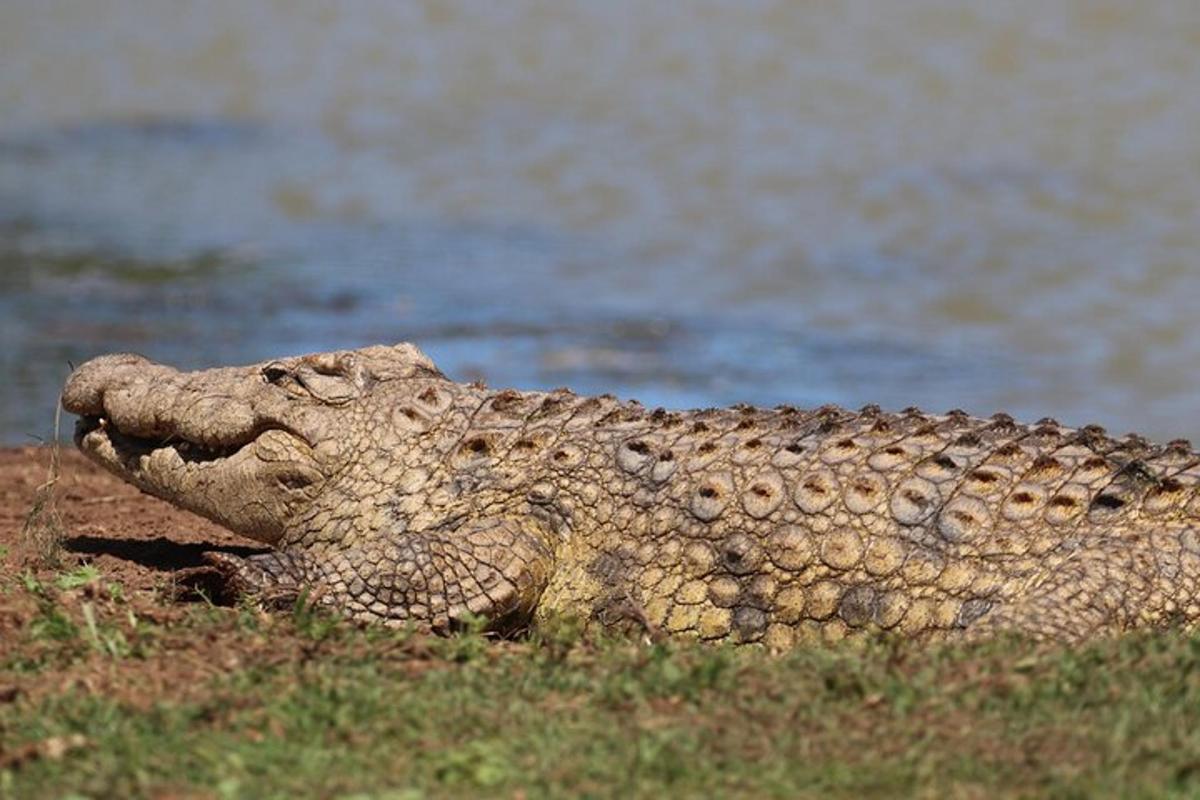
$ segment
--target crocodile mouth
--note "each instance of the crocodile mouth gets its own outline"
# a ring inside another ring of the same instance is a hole
[[[86,413],[77,420],[74,437],[77,445],[90,459],[144,491],[257,540],[274,545],[283,534],[291,510],[320,491],[325,479],[308,441],[287,428],[274,426],[247,430],[237,438],[217,444],[195,441],[171,432],[158,438],[124,432],[108,417]]]
[[[243,441],[225,444],[212,444],[188,440],[177,435],[161,439],[153,439],[123,432],[107,418],[97,415],[81,415],[76,423],[74,441],[80,449],[101,457],[115,457],[129,469],[142,459],[156,459],[171,457],[186,465],[199,465],[213,463],[234,457],[257,437],[252,435]]]
[[[73,439],[81,451],[92,461],[145,492],[260,541],[274,543],[283,535],[289,520],[323,490],[328,476],[311,436],[306,434],[304,413],[296,411],[296,404],[260,394],[266,385],[258,368],[225,368],[199,373],[181,373],[132,354],[116,354],[95,358],[75,370],[63,388],[62,409],[77,416]]]

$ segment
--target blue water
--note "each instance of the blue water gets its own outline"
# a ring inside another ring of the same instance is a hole
[[[50,437],[57,391],[72,364],[104,351],[132,350],[189,368],[382,342],[416,341],[451,375],[508,386],[610,391],[654,405],[693,407],[737,402],[949,407],[1134,429],[1161,438],[1199,434],[1200,328],[1194,306],[1200,294],[1200,92],[1200,5],[1162,1],[1129,10],[1095,3],[839,2],[807,7],[788,2],[428,4],[213,3],[184,9],[127,0],[96,14],[89,3],[16,1],[0,9],[0,443]]]

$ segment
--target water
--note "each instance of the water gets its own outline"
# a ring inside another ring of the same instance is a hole
[[[505,385],[615,392],[654,405],[689,407],[737,402],[947,407],[1135,429],[1161,439],[1200,434],[1200,267],[1200,6],[1186,2],[864,2],[506,3],[120,2],[7,0],[0,13],[0,443],[50,435],[56,394],[71,362],[118,349],[192,367],[397,340],[415,340],[450,374]]]

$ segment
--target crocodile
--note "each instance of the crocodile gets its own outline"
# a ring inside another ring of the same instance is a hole
[[[567,390],[519,391],[451,381],[415,345],[404,343],[279,359],[253,365],[185,372],[128,353],[96,357],[74,370],[62,393],[63,408],[79,416],[75,442],[90,458],[143,491],[272,547],[257,555],[207,554],[234,593],[287,602],[302,595],[356,620],[448,632],[481,617],[497,631],[522,631],[562,616],[671,636],[789,649],[799,643],[890,634],[919,640],[972,639],[1003,633],[1068,642],[1140,628],[1192,628],[1200,617],[1200,456],[1185,439],[1158,446],[1138,436],[1110,437],[1098,425],[1073,429],[1048,418],[1027,426],[1002,413],[984,419],[956,410],[931,415],[917,409],[750,407],[675,412]]]

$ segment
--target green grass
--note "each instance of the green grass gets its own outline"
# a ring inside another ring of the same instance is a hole
[[[589,639],[565,625],[526,643],[494,643],[475,630],[449,640],[342,625],[304,606],[291,616],[197,605],[160,624],[140,620],[123,597],[91,578],[85,597],[73,597],[46,581],[25,589],[37,611],[0,662],[0,685],[29,686],[0,710],[0,797],[145,796],[174,792],[220,797],[628,796],[632,797],[733,795],[792,797],[1195,796],[1200,793],[1200,640],[1177,634],[1140,635],[1071,650],[1007,640],[969,647],[922,647],[895,642],[801,650],[780,658],[755,651]],[[160,696],[128,691],[159,665],[199,658],[226,659],[187,686],[169,682]]]

